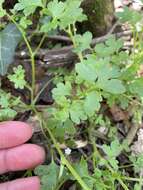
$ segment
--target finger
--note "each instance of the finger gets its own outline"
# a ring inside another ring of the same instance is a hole
[[[0,149],[13,147],[24,143],[29,139],[31,138],[32,134],[32,128],[27,124],[23,122],[9,121],[8,122],[4,122],[0,123]]]
[[[40,190],[40,181],[38,177],[29,177],[31,178],[27,178],[15,180],[14,181],[0,184],[0,190]]]
[[[5,173],[9,171],[18,171],[27,169],[32,168],[33,168],[38,165],[44,162],[45,156],[45,154],[44,149],[39,146],[32,144],[24,144],[10,149],[2,150],[0,152],[0,174]]]

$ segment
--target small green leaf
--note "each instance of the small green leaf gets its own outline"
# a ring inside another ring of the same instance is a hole
[[[76,64],[75,69],[78,74],[78,76],[82,79],[86,81],[93,82],[95,82],[96,78],[97,80],[97,75],[93,66],[91,65],[89,65],[84,62],[85,63],[80,63]]]
[[[80,124],[80,121],[88,119],[87,118],[87,117],[84,111],[83,107],[82,102],[78,101],[73,101],[73,102],[70,108],[70,117],[73,122],[77,124]]]
[[[0,18],[4,16],[5,16],[6,12],[3,8],[3,6],[2,6],[5,0],[0,0]]]
[[[70,96],[72,87],[71,86],[70,82],[68,80],[65,84],[60,82],[60,83],[57,84],[57,87],[52,90],[52,94],[54,99],[56,100],[61,98],[62,97],[66,96]]]
[[[0,96],[0,106],[3,108],[8,108],[10,105],[10,100],[11,96],[8,92],[8,94],[4,93],[1,93]]]
[[[32,21],[26,18],[27,17],[22,17],[20,20],[20,26],[24,28],[25,29],[30,25],[32,24]]]
[[[114,36],[111,36],[107,39],[109,40],[106,40],[105,44],[101,43],[102,44],[97,44],[95,47],[95,51],[98,56],[103,57],[109,56],[115,54],[113,53],[117,53],[123,45],[123,41],[119,39],[117,41]]]
[[[118,140],[113,140],[115,141],[112,141],[110,146],[106,145],[103,145],[103,149],[105,153],[106,153],[108,157],[116,157],[121,153],[122,147]]]
[[[90,44],[92,40],[92,33],[91,32],[87,32],[82,35],[78,35],[80,34],[75,35],[74,38],[76,44],[76,48],[74,50],[75,52],[80,53],[84,51],[86,49],[90,49]]]
[[[141,13],[138,12],[134,10],[129,9],[128,7],[124,7],[124,8],[123,12],[121,12],[117,13],[117,15],[120,19],[122,22],[128,22],[133,25],[134,25],[138,22],[141,21],[142,17]]]
[[[65,133],[70,134],[75,134],[76,131],[73,123],[70,119],[67,119],[64,124],[63,126],[65,130]]]
[[[131,82],[128,86],[129,90],[131,93],[139,95],[141,97],[143,97],[143,76],[142,78],[138,78]]]
[[[14,110],[8,107],[9,108],[6,108],[0,109],[0,121],[5,121],[14,119],[15,115],[16,117],[17,112]]]
[[[37,7],[43,7],[42,1],[40,0],[18,0],[18,3],[15,4],[14,9],[14,10],[19,11],[23,10],[23,11],[25,15],[25,16],[29,16],[30,14],[34,13]]]
[[[120,80],[116,79],[112,79],[110,80],[106,80],[108,81],[102,80],[98,81],[97,86],[98,84],[98,87],[110,93],[115,94],[121,94],[125,92],[126,90],[124,86]]]
[[[80,7],[82,0],[68,0],[64,3],[66,3],[66,6],[64,11],[60,18],[60,28],[62,29],[66,29],[69,25],[74,24],[77,22],[81,22],[87,19],[86,15],[84,14],[83,13],[82,7],[81,9]]]
[[[103,147],[103,151],[105,152],[108,157],[108,161],[115,170],[118,170],[118,160],[116,160],[116,157],[121,153],[122,149],[123,149],[118,140],[113,140],[115,141],[112,141],[110,146],[106,145],[106,144],[101,147]]]
[[[89,92],[91,93],[87,94],[84,104],[84,109],[87,115],[89,116],[93,116],[95,112],[96,110],[97,112],[100,108],[100,102],[102,99],[101,94],[97,92]]]
[[[54,1],[49,2],[47,8],[49,9],[47,10],[54,19],[57,18],[59,19],[61,16],[61,15],[63,12],[65,8],[65,6],[66,4],[62,2],[57,0],[52,0]]]
[[[59,166],[56,165],[54,161],[52,161],[49,165],[43,166],[38,166],[35,170],[35,174],[41,177],[41,180],[42,186],[47,187],[48,190],[53,190],[56,186],[58,182]]]
[[[14,70],[14,74],[10,75],[8,75],[8,79],[12,82],[13,82],[16,89],[19,88],[19,89],[23,89],[24,88],[26,84],[25,77],[25,71],[20,64],[18,67],[13,69]]]

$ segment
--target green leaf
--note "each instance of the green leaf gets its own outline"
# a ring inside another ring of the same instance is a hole
[[[87,117],[84,111],[82,102],[78,101],[73,101],[73,102],[70,108],[70,117],[73,122],[77,124],[80,124],[80,121],[88,119],[87,118]]]
[[[4,16],[5,16],[6,12],[3,8],[3,6],[2,6],[5,0],[0,0],[0,18]]]
[[[121,74],[120,75],[120,70],[116,67],[115,66],[111,66],[111,65],[106,63],[106,65],[102,59],[100,62],[99,60],[99,64],[95,66],[97,75],[99,80],[103,81],[104,80],[106,84],[106,80],[119,77]]]
[[[16,117],[17,112],[14,110],[8,107],[9,108],[6,108],[0,109],[0,121],[5,121],[14,119],[15,115]]]
[[[74,50],[75,52],[80,53],[84,51],[86,49],[90,49],[90,44],[92,40],[92,33],[90,32],[86,32],[82,35],[78,35],[80,34],[75,35],[74,38],[76,44],[76,48]]]
[[[124,7],[124,11],[119,13],[117,13],[118,18],[119,17],[122,22],[129,22],[130,24],[134,25],[138,22],[141,21],[142,17],[141,13],[138,12],[130,9],[128,7]]]
[[[77,22],[81,22],[87,19],[86,15],[84,14],[83,13],[82,7],[81,9],[80,7],[82,0],[68,0],[64,3],[66,3],[66,7],[63,13],[60,18],[60,28],[62,29],[66,29],[69,25],[74,24]]]
[[[1,93],[0,96],[0,106],[3,108],[8,108],[10,105],[10,100],[11,96],[8,92],[8,94],[4,93]]]
[[[115,141],[112,141],[110,146],[106,145],[104,145],[102,146],[105,153],[106,153],[109,158],[114,157],[116,157],[121,153],[122,147],[119,142],[118,140],[113,140]]]
[[[143,76],[142,78],[138,78],[131,82],[128,86],[129,90],[131,93],[139,95],[141,97],[143,97]]]
[[[74,163],[74,167],[77,172],[80,176],[90,189],[93,189],[94,180],[90,179],[89,180],[89,175],[87,161],[82,158],[79,163],[75,164]]]
[[[65,129],[65,133],[70,134],[75,134],[76,131],[73,123],[70,119],[67,119],[64,124],[63,127]]]
[[[54,1],[49,2],[47,8],[49,9],[47,10],[54,19],[56,18],[60,18],[62,13],[63,13],[63,12],[65,8],[65,6],[66,4],[62,2],[57,0],[52,0]]]
[[[97,86],[98,84],[98,87],[110,93],[115,94],[121,94],[125,92],[126,90],[124,86],[120,80],[116,79],[112,79],[110,80],[106,80],[108,81],[102,80],[98,81]]]
[[[60,82],[60,83],[57,84],[57,87],[52,90],[52,94],[54,99],[57,100],[61,98],[62,97],[66,96],[70,96],[71,92],[72,89],[71,84],[68,80],[65,84]]]
[[[0,32],[0,75],[5,75],[7,73],[8,65],[12,63],[15,51],[16,48],[21,39],[21,35],[19,31],[14,24],[8,24],[4,30]]]
[[[23,10],[23,11],[25,15],[25,16],[29,16],[30,14],[34,13],[37,7],[43,7],[42,1],[40,0],[18,0],[18,3],[15,4],[14,9],[14,10],[19,11]]]
[[[56,186],[58,182],[59,166],[56,165],[54,161],[52,161],[49,165],[45,166],[38,166],[35,170],[35,174],[41,177],[41,180],[42,186],[47,187],[48,190],[53,190]]]
[[[134,168],[136,173],[141,172],[141,171],[143,167],[143,154],[138,154],[137,156],[133,155],[130,156],[130,159],[133,163]]]
[[[78,76],[82,79],[86,81],[93,82],[95,82],[97,78],[97,75],[93,66],[88,64],[86,64],[86,59],[84,62],[76,64],[75,69],[78,74]]]
[[[122,149],[123,149],[118,140],[113,140],[115,141],[112,141],[110,146],[109,146],[105,144],[102,146],[103,150],[106,154],[108,157],[108,161],[115,170],[118,170],[118,160],[116,160],[116,157],[121,153]]]
[[[13,82],[16,89],[19,88],[19,89],[23,89],[24,88],[26,84],[25,77],[25,71],[20,64],[16,69],[16,67],[12,70],[14,70],[14,74],[10,75],[8,75],[8,79],[12,82]]]
[[[89,176],[88,168],[87,163],[87,161],[82,158],[79,163],[75,164],[74,167],[77,172],[82,178],[88,176]]]
[[[93,116],[95,113],[96,110],[97,112],[100,108],[100,101],[102,101],[102,98],[100,93],[96,92],[89,92],[91,93],[87,94],[84,104],[84,109],[85,111],[88,116]]]
[[[134,187],[134,190],[141,190],[141,184],[137,183],[136,183]]]
[[[22,17],[20,20],[20,26],[24,28],[25,29],[30,25],[32,24],[32,21],[26,18],[27,17]]]
[[[114,36],[111,36],[107,39],[109,40],[106,40],[105,44],[101,43],[102,44],[97,44],[95,47],[95,52],[96,52],[98,56],[103,57],[109,56],[119,51],[120,49],[123,45],[123,41],[119,39],[117,41]]]

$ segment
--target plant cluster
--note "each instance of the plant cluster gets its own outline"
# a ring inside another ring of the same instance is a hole
[[[12,61],[15,49],[17,45],[23,37],[28,49],[31,60],[32,74],[32,81],[30,85],[25,79],[25,71],[21,65],[13,69],[13,74],[6,74],[9,81],[13,83],[16,89],[22,89],[26,88],[30,91],[31,95],[30,99],[31,101],[30,105],[25,104],[24,102],[1,89],[0,96],[0,120],[13,119],[20,108],[21,104],[21,109],[33,111],[38,117],[41,126],[45,132],[48,133],[56,149],[60,156],[60,165],[56,164],[53,157],[51,164],[44,166],[40,166],[34,172],[41,177],[42,190],[57,190],[63,187],[64,183],[69,180],[73,181],[73,189],[96,190],[118,189],[119,186],[126,190],[131,189],[137,190],[141,189],[143,180],[139,173],[140,169],[143,165],[143,155],[131,157],[130,160],[134,167],[134,177],[130,177],[126,175],[126,171],[119,161],[118,158],[122,151],[127,151],[127,144],[119,142],[117,136],[113,137],[113,133],[118,133],[107,118],[102,115],[102,106],[104,101],[110,107],[117,105],[122,109],[132,111],[133,122],[140,124],[143,92],[143,76],[139,73],[143,58],[143,52],[142,47],[143,43],[141,33],[143,29],[141,13],[136,12],[126,7],[122,13],[118,14],[120,21],[129,23],[133,31],[134,45],[133,50],[129,52],[123,50],[123,41],[120,39],[116,39],[114,35],[110,35],[105,43],[98,44],[94,47],[91,46],[93,38],[92,33],[88,31],[82,34],[77,31],[76,23],[81,22],[88,19],[81,8],[81,0],[69,0],[63,1],[53,0],[49,2],[45,0],[19,0],[10,12],[3,9],[3,4],[4,0],[0,0],[0,15],[2,18],[7,17],[10,23],[5,26],[1,25],[2,30],[0,34],[1,41],[0,46],[1,55],[0,66],[0,74],[5,76],[9,65]],[[73,44],[73,52],[78,55],[78,61],[73,69],[67,72],[62,72],[59,76],[55,76],[55,86],[52,91],[53,104],[49,106],[43,111],[48,117],[46,120],[43,115],[37,111],[36,102],[44,88],[40,91],[38,95],[35,95],[35,56],[44,41],[46,36],[59,30],[63,31],[68,35]],[[72,147],[74,142],[74,138],[78,130],[77,126],[86,125],[88,129],[84,130],[89,142],[92,146],[93,152],[89,157],[82,157],[79,163],[73,163],[69,161],[69,157],[61,151],[58,142],[64,143]],[[30,43],[27,32],[32,23],[34,13],[38,14],[38,20],[35,31],[44,35],[37,48],[33,48]],[[97,130],[97,125],[103,125],[109,128],[109,145],[105,144],[100,146],[101,151],[99,151],[96,145],[96,137],[94,134]],[[92,161],[92,169],[88,170],[88,161]],[[12,39],[11,44],[8,42]]]

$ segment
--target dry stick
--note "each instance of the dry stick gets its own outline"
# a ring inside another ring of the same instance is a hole
[[[122,142],[124,143],[122,144],[127,143],[128,146],[130,146],[133,141],[133,139],[134,139],[139,128],[141,127],[140,124],[133,124],[130,129],[124,141]]]
[[[41,50],[37,53],[36,57],[38,58],[39,57],[43,57],[47,55],[53,54],[58,55],[63,54],[64,57],[64,51],[65,53],[65,54],[71,51],[72,51],[73,47],[71,44],[70,46],[59,48],[61,49],[53,50],[48,50],[48,51],[44,49],[39,49]],[[92,47],[99,43],[105,42],[108,38],[113,32],[117,25],[117,23],[115,23],[111,29],[106,35],[99,37],[95,38],[92,40],[91,45]],[[70,38],[69,38],[65,36],[58,35],[54,36],[50,36],[49,38],[55,40],[59,40],[64,41],[71,42]],[[120,32],[118,33],[114,33],[115,37],[118,38],[125,36],[129,36],[132,35],[132,31],[131,30],[127,30],[127,31]],[[24,56],[23,54],[22,56],[20,52],[18,52],[16,53],[16,57],[24,59],[25,58],[29,58],[29,57],[26,51],[25,52]],[[58,60],[58,57],[57,58]],[[46,63],[46,60],[45,61]]]

